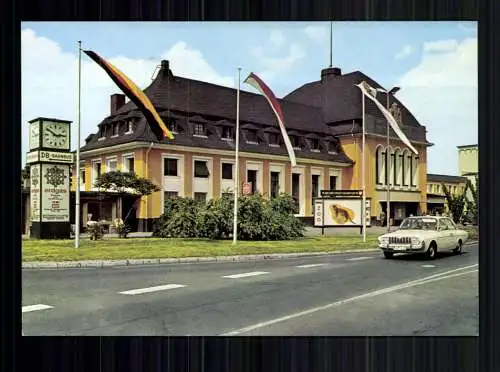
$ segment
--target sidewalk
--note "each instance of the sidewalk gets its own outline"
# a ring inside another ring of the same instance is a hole
[[[360,228],[324,228],[324,236],[347,235],[361,235]],[[367,234],[374,234],[381,235],[387,233],[387,227],[374,226],[367,228]],[[305,236],[321,236],[321,228],[310,227],[306,227]],[[152,232],[135,232],[128,235],[131,238],[143,238],[152,237]],[[89,235],[87,233],[83,233],[79,235],[83,239],[88,239]],[[107,234],[104,236],[111,238],[116,238],[119,236],[116,234]],[[28,235],[23,235],[21,239],[28,239]],[[391,231],[397,230],[397,227],[392,227]]]

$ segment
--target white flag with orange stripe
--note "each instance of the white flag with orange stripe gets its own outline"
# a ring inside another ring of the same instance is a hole
[[[243,81],[252,86],[261,92],[265,97],[269,103],[272,109],[276,116],[281,132],[292,166],[296,166],[296,159],[292,144],[286,131],[284,120],[284,116],[280,105],[277,99],[274,94],[270,89],[258,76],[251,72],[248,77]]]
[[[412,145],[406,136],[402,131],[393,116],[376,98],[376,89],[373,88],[363,80],[360,84],[356,85],[363,93],[366,97],[373,101],[380,110],[384,116],[388,121],[390,125],[396,134],[406,146],[412,150],[416,155],[418,152]]]

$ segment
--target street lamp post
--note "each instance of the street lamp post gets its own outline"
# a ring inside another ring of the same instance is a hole
[[[387,143],[386,152],[386,196],[387,199],[386,204],[387,205],[386,212],[387,230],[388,234],[391,230],[390,217],[390,190],[391,178],[389,174],[390,163],[391,161],[389,157],[390,137],[390,126],[389,121],[386,121],[387,128],[386,139]],[[395,86],[388,91],[381,88],[377,88],[377,90],[386,94],[386,107],[389,112],[390,106],[389,96],[397,93],[401,88],[397,86]],[[397,160],[395,157],[395,162],[394,167],[396,167]]]

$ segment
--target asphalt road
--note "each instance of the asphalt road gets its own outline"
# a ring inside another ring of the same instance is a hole
[[[23,331],[26,336],[35,335],[327,335],[336,336],[359,335],[478,335],[478,246],[464,246],[464,253],[458,256],[443,253],[433,262],[416,256],[397,256],[392,260],[386,260],[378,253],[343,254],[249,262],[206,263],[76,269],[55,269],[23,270]]]

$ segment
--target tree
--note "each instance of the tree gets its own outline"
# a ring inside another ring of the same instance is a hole
[[[121,192],[128,192],[136,194],[139,196],[147,196],[162,189],[160,187],[149,180],[138,176],[134,173],[115,171],[111,171],[101,174],[96,180],[94,185],[101,190],[109,190]],[[135,207],[135,204],[128,212],[124,220],[125,223],[131,212]]]
[[[451,194],[449,190],[444,183],[442,186],[448,206],[448,208],[455,223],[461,223],[463,218],[467,197],[467,193],[468,187],[467,183],[464,189],[461,194],[455,195]]]
[[[467,187],[470,191],[471,198],[466,198],[466,209],[471,218],[473,223],[476,224],[478,220],[479,195],[479,181],[478,176],[475,176],[474,183],[469,179],[467,179]]]

